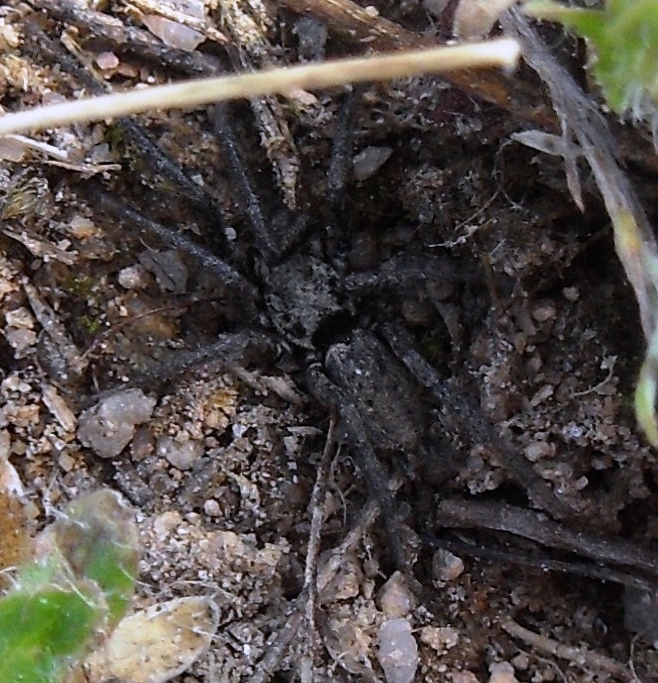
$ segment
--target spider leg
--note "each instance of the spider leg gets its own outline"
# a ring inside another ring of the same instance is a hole
[[[186,254],[196,262],[200,267],[205,268],[216,274],[221,285],[241,295],[240,304],[243,308],[244,315],[252,319],[255,315],[255,303],[258,297],[257,289],[227,262],[211,253],[181,233],[171,230],[160,224],[145,217],[121,201],[103,191],[99,185],[88,184],[94,199],[103,211],[113,215],[120,220],[125,221],[142,236],[154,238],[163,243]]]
[[[230,175],[246,205],[246,212],[261,252],[266,256],[276,256],[278,251],[267,228],[262,206],[254,188],[254,183],[244,156],[243,151],[230,120],[230,111],[228,105],[219,104],[214,107],[213,124],[218,138],[223,148],[227,158]]]
[[[380,506],[387,533],[391,544],[392,557],[397,567],[402,570],[408,569],[413,562],[413,552],[404,542],[408,534],[404,532],[400,516],[395,510],[393,494],[388,484],[387,477],[371,444],[366,435],[366,428],[359,411],[349,397],[338,387],[330,381],[320,368],[319,364],[312,364],[307,371],[307,383],[309,391],[318,402],[332,409],[340,416],[339,431],[343,430],[343,438],[351,447],[357,458],[357,462],[364,476],[370,496],[376,500]]]
[[[388,324],[383,326],[382,332],[394,353],[420,384],[428,390],[440,408],[440,421],[447,432],[456,432],[464,442],[481,444],[496,454],[510,476],[523,487],[532,502],[559,520],[574,514],[555,494],[552,489],[535,471],[531,463],[502,439],[478,409],[462,394],[439,376],[436,371],[415,349],[410,334],[400,326]]]
[[[150,133],[132,118],[120,118],[116,124],[139,156],[146,162],[153,172],[170,181],[191,204],[207,218],[219,225],[218,235],[223,236],[224,232],[221,228],[221,216],[216,200],[198,184],[192,181],[172,158],[164,152]],[[111,92],[109,85],[96,77],[72,56],[61,44],[53,40],[33,22],[29,21],[25,23],[27,35],[32,39],[24,42],[25,49],[37,61],[44,62],[44,56],[48,56],[61,69],[70,74],[93,94],[100,95]],[[77,19],[77,24],[81,23],[80,13],[83,18],[92,15],[105,16],[100,13],[87,12],[65,4],[56,4],[45,8],[49,13],[65,22],[71,19]]]

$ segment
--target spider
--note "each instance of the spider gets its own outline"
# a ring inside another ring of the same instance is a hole
[[[427,251],[408,226],[384,249],[359,228],[358,211],[349,181],[355,118],[363,90],[355,89],[337,113],[327,173],[325,206],[302,210],[297,215],[272,198],[272,191],[260,192],[229,106],[217,104],[210,115],[227,163],[228,174],[246,215],[246,230],[233,241],[224,238],[214,199],[196,185],[132,122],[122,122],[121,130],[142,148],[176,193],[196,207],[215,231],[207,241],[211,248],[151,219],[110,194],[100,183],[89,183],[81,190],[91,195],[98,211],[111,214],[149,241],[155,239],[185,253],[196,265],[213,274],[224,298],[232,301],[226,308],[227,326],[216,342],[175,362],[161,378],[215,355],[240,366],[254,347],[276,352],[290,360],[314,401],[338,415],[342,440],[348,444],[364,476],[370,495],[380,503],[396,566],[406,568],[412,560],[389,481],[390,473],[380,456],[387,452],[408,480],[424,491],[426,478],[440,487],[461,467],[463,446],[477,442],[496,452],[500,463],[534,503],[561,519],[566,513],[548,485],[538,478],[523,457],[501,441],[479,411],[416,350],[408,322],[414,318],[414,303],[431,312],[437,325],[444,324],[451,349],[458,349],[460,332],[453,282],[466,289],[472,285],[449,256]],[[96,87],[85,73],[63,57],[58,61],[91,87]],[[55,46],[40,32],[38,44]]]
[[[413,241],[370,269],[354,269],[345,254],[349,238],[336,227],[339,220],[350,221],[337,199],[346,191],[346,182],[328,188],[330,229],[323,232],[308,228],[309,215],[297,219],[289,212],[283,240],[272,228],[264,200],[256,193],[242,148],[225,104],[215,107],[214,124],[230,161],[232,177],[245,204],[251,239],[241,249],[251,257],[235,266],[194,242],[153,222],[100,190],[97,196],[100,206],[116,214],[150,238],[155,237],[184,251],[191,258],[214,273],[227,294],[241,307],[243,322],[208,347],[181,358],[181,369],[219,354],[234,364],[243,364],[250,345],[270,348],[292,360],[301,380],[315,401],[339,416],[339,436],[349,447],[364,476],[369,493],[381,507],[395,565],[405,570],[413,561],[413,535],[403,523],[389,482],[390,470],[379,457],[385,453],[405,477],[431,500],[424,482],[427,478],[440,488],[463,465],[460,446],[477,443],[495,451],[511,477],[537,505],[562,519],[566,513],[548,486],[534,475],[530,464],[500,440],[479,411],[415,350],[413,336],[401,320],[400,300],[418,297],[434,307],[445,324],[453,349],[459,346],[459,330],[447,304],[454,281],[468,286],[453,260],[439,253],[421,254]],[[339,169],[349,161],[344,152],[349,148],[351,111],[358,100],[358,93],[348,97],[340,118],[343,124],[334,141],[330,168]]]

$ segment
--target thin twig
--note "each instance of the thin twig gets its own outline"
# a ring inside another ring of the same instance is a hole
[[[336,454],[336,417],[331,417],[324,450],[318,468],[310,504],[312,513],[304,575],[304,590],[307,591],[306,616],[308,626],[311,631],[315,632],[315,605],[317,597],[317,576],[318,570],[317,563],[320,547],[321,531],[325,516],[326,506],[326,495],[328,476],[331,463]]]

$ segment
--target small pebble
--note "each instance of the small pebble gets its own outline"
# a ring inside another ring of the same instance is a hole
[[[439,653],[444,652],[456,646],[459,641],[459,634],[457,630],[451,627],[440,627],[426,626],[420,629],[420,635],[421,641]]]
[[[556,317],[556,309],[553,303],[545,302],[538,305],[533,309],[532,313],[532,317],[535,321],[540,322],[545,322]]]
[[[405,581],[404,576],[400,571],[396,571],[383,586],[378,597],[379,606],[382,611],[387,617],[392,619],[402,617],[410,614],[414,607],[415,602],[412,594],[408,588]]]
[[[65,472],[70,472],[73,468],[75,464],[75,459],[69,454],[64,451],[59,455],[58,460],[58,464],[61,469]]]
[[[219,517],[221,514],[221,508],[218,502],[214,499],[209,499],[204,502],[203,509],[205,514],[210,517]]]
[[[369,146],[356,155],[353,160],[353,173],[356,180],[361,181],[365,180],[373,176],[390,157],[393,150],[389,147],[381,147]]]
[[[115,53],[107,51],[98,54],[95,59],[96,63],[101,70],[106,70],[113,69],[117,68],[119,64],[119,60]]]
[[[464,563],[460,558],[449,551],[443,549],[439,549],[434,553],[432,566],[434,579],[436,581],[449,581],[457,578],[464,572]]]
[[[189,52],[194,50],[206,39],[201,33],[184,25],[157,15],[144,15],[142,20],[151,33],[158,37],[167,46]]]
[[[417,644],[413,636],[411,625],[406,619],[391,619],[383,623],[379,630],[379,648],[377,656],[379,662],[382,667],[387,683],[410,683],[414,680],[419,661]]]
[[[123,268],[118,275],[118,281],[121,287],[128,290],[144,288],[147,284],[147,275],[145,269],[142,265],[134,265]]]
[[[493,663],[489,666],[490,676],[488,683],[519,683],[515,676],[514,668],[509,662],[498,662],[497,663]]]
[[[579,291],[577,287],[567,287],[562,290],[563,296],[570,302],[576,302],[580,296]]]
[[[156,403],[156,399],[146,396],[141,389],[128,389],[103,399],[92,408],[84,411],[79,417],[78,437],[81,442],[92,449],[99,457],[106,458],[117,457],[128,444],[134,436],[136,426],[149,420],[151,416]]]
[[[156,452],[159,457],[163,457],[173,466],[181,470],[191,469],[203,453],[203,444],[198,441],[188,440],[180,443],[168,436],[163,436],[158,439],[156,447]]]
[[[555,451],[555,447],[545,441],[534,441],[526,446],[524,449],[524,455],[527,460],[534,463],[545,457],[551,457]]]

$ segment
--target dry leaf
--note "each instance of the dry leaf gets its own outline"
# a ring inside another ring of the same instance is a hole
[[[126,618],[118,625],[103,649],[90,656],[84,666],[90,683],[102,683],[116,678],[126,683],[163,683],[182,673],[207,650],[218,626],[218,609],[215,602],[209,597],[187,597],[173,600],[157,605]]]

